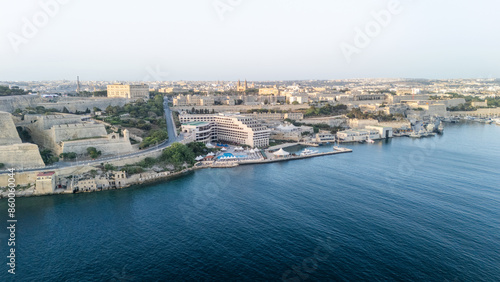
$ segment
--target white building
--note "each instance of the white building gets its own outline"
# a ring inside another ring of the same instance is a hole
[[[320,132],[316,134],[316,142],[319,143],[334,143],[336,139],[336,134],[333,134],[329,131],[320,131]]]
[[[190,122],[182,125],[181,129],[184,134],[184,138],[189,142],[201,142],[206,144],[217,140],[215,133],[214,126],[214,122],[206,122],[197,121],[193,122]]]
[[[393,136],[393,131],[392,127],[388,127],[377,125],[370,125],[365,127],[366,130],[374,130],[378,131],[379,134],[381,139],[388,138],[392,138]]]
[[[212,140],[222,141],[239,144],[245,144],[254,147],[265,147],[269,145],[270,129],[258,123],[254,118],[236,113],[220,113],[217,115],[197,115],[181,114],[179,117],[181,123],[200,122],[205,122],[210,124],[208,125],[203,124],[191,125],[192,126],[186,125],[183,130],[185,129],[187,134],[190,131],[199,134],[206,133],[204,127],[208,126],[211,127],[212,133]],[[209,137],[200,135],[197,137],[206,139]]]
[[[365,141],[369,139],[380,139],[380,135],[378,130],[368,129],[353,129],[355,130],[350,130],[342,131],[337,133],[337,136],[340,142],[350,142]]]

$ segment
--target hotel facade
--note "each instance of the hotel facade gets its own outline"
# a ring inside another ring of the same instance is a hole
[[[257,122],[254,118],[236,113],[221,113],[216,115],[204,115],[180,114],[179,119],[182,124],[182,131],[187,139],[191,141],[207,143],[217,141],[228,142],[238,144],[244,144],[253,147],[265,147],[269,146],[269,138],[271,130]]]

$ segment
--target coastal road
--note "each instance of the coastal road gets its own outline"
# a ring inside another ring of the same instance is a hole
[[[50,169],[54,169],[65,168],[75,166],[90,165],[94,165],[111,161],[114,161],[149,154],[149,153],[162,150],[174,143],[182,141],[182,136],[178,136],[176,131],[175,126],[172,115],[172,112],[168,105],[168,98],[164,96],[164,109],[167,128],[168,135],[168,139],[162,143],[150,148],[127,154],[122,155],[118,155],[100,158],[95,160],[82,161],[70,162],[59,162],[53,165],[40,168],[36,168],[18,169],[16,170],[21,172],[28,171],[44,171]],[[9,173],[6,171],[2,171],[0,174]]]

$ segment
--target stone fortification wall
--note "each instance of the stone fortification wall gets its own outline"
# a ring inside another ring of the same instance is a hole
[[[105,138],[89,139],[73,141],[68,141],[62,142],[62,145],[56,149],[58,154],[63,153],[73,152],[79,154],[87,154],[87,147],[95,147],[99,152],[101,150],[102,156],[123,154],[133,152],[134,150],[129,140],[124,138],[115,137],[113,140],[112,136],[117,136],[117,134],[112,134]]]
[[[123,106],[127,103],[131,102],[133,100],[121,98],[93,98],[71,97],[64,97],[59,99],[56,103],[41,103],[37,104],[46,108],[54,108],[62,111],[65,106],[70,112],[85,111],[86,109],[93,110],[94,107],[100,108],[101,110],[105,110],[109,106]]]
[[[21,139],[20,139],[11,115],[10,113],[4,112],[0,112],[0,146],[5,145],[10,145],[22,143]],[[2,162],[1,160],[0,158],[0,162]]]
[[[102,124],[87,122],[82,122],[81,117],[76,115],[26,115],[25,118],[24,124],[29,131],[35,143],[43,147],[57,151],[58,145],[59,142],[77,139],[106,136],[107,134],[104,124]]]
[[[86,123],[80,123],[78,124],[74,124],[56,125],[51,128],[49,134],[53,137],[55,142],[67,141],[76,139],[98,137],[107,135],[107,133],[104,125],[100,124]]]
[[[23,144],[18,134],[14,123],[11,114],[4,112],[0,112],[0,163],[4,164],[6,169],[7,168],[36,167],[45,166],[39,152],[37,145],[27,143]]]
[[[60,97],[57,102],[47,102],[47,100],[37,95],[22,95],[18,96],[12,96],[0,97],[0,111],[3,111],[11,113],[18,109],[23,109],[30,107],[42,106],[46,108],[54,108],[62,111],[65,106],[70,112],[81,111],[85,111],[87,108],[91,110],[95,107],[105,110],[106,107],[110,106],[122,106],[132,101],[130,99],[118,98],[108,98],[104,97],[100,98],[70,97]]]
[[[82,117],[77,115],[65,114],[57,114],[55,115],[25,115],[24,122],[25,124],[29,123],[37,127],[41,130],[46,130],[56,125],[73,124],[77,124],[82,122]]]
[[[38,146],[34,144],[25,143],[23,144],[17,144],[5,146],[0,146],[0,163],[4,164],[6,168],[20,168],[43,167],[44,163],[39,153]]]
[[[0,97],[0,111],[3,111],[11,113],[15,111],[17,109],[24,109],[28,107],[36,107],[42,100],[42,98],[36,95],[23,95],[19,96],[10,96]]]

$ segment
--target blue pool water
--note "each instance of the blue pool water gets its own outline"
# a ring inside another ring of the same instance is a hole
[[[218,157],[218,159],[221,159],[223,157],[230,157],[243,158],[247,158],[247,155],[237,155],[235,156],[234,154],[230,153],[224,153],[224,154]]]
[[[224,154],[218,157],[218,159],[220,159],[224,157],[233,157],[235,156],[231,153],[224,153]]]

